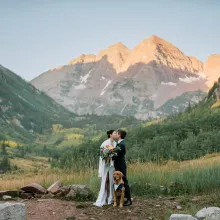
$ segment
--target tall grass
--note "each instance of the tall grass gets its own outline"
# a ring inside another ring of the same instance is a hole
[[[159,195],[163,194],[168,195],[168,194],[173,195],[190,194],[195,195],[201,193],[209,193],[216,190],[220,189],[220,164],[215,162],[216,163],[208,164],[199,166],[199,164],[189,164],[182,166],[177,163],[172,163],[165,166],[160,167],[150,166],[151,165],[146,166],[142,164],[135,167],[130,174],[129,178],[130,180],[132,191],[137,195]]]
[[[181,162],[176,162],[170,161],[164,165],[159,165],[152,163],[142,163],[130,164],[128,167],[128,177],[132,192],[133,195],[139,196],[168,195],[175,195],[188,194],[195,195],[203,193],[210,193],[220,189],[220,155],[212,155],[196,160]],[[85,171],[64,170],[56,169],[44,169],[46,170],[41,170],[34,173],[19,173],[0,175],[0,190],[15,189],[27,184],[35,182],[47,187],[51,184],[59,179],[66,185],[73,184],[88,184],[97,193],[99,189],[100,180],[97,176],[97,170],[89,169]]]

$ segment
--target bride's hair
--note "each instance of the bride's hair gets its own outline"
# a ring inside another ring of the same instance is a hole
[[[110,138],[110,135],[116,130],[110,130],[106,132],[108,133],[107,134],[108,138]]]

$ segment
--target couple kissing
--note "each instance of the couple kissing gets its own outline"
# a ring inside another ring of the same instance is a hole
[[[127,134],[126,131],[122,130],[114,131],[116,130],[108,130],[107,133],[108,139],[101,144],[100,150],[99,167],[98,172],[98,176],[102,178],[101,181],[100,191],[99,192],[98,197],[94,205],[100,207],[113,204],[114,196],[114,192],[117,191],[117,188],[121,188],[121,185],[114,185],[113,173],[116,171],[120,171],[123,175],[123,186],[125,197],[128,200],[122,205],[127,206],[132,205],[130,189],[127,178],[127,168],[125,160],[126,149],[125,142],[125,138]],[[117,144],[116,141],[114,141],[117,140]]]

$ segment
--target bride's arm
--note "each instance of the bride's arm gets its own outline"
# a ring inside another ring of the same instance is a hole
[[[98,173],[98,177],[102,177],[103,170],[103,166],[106,164],[102,164],[105,162],[104,161],[100,156],[99,158],[99,164]],[[103,142],[100,147],[100,151],[105,145],[105,142]]]

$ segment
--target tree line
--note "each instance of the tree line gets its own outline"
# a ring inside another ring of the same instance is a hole
[[[215,84],[209,93],[209,99],[204,100],[196,106],[189,106],[186,111],[186,112],[171,116],[162,122],[148,126],[143,125],[138,127],[139,128],[128,129],[128,135],[126,139],[127,149],[127,159],[129,163],[140,162],[147,162],[152,161],[161,164],[165,163],[169,160],[181,161],[194,159],[213,153],[220,152],[220,109],[219,107],[212,109],[211,107],[216,100],[213,97],[214,88],[218,88],[219,84]],[[62,153],[58,158],[53,158],[52,166],[56,166],[65,169],[69,169],[73,168],[78,169],[97,168],[98,162],[98,156],[99,146],[106,137],[104,135],[99,141],[88,141],[72,149]]]

